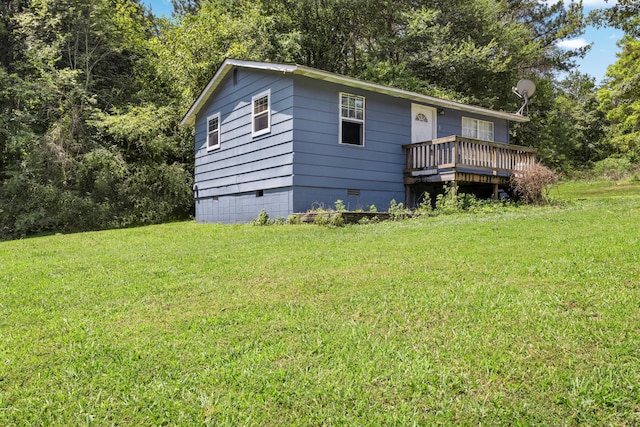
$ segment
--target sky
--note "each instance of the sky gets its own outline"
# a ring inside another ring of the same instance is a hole
[[[588,27],[583,35],[577,38],[564,40],[560,43],[561,47],[565,46],[569,48],[576,47],[581,47],[588,44],[592,44],[591,48],[583,59],[577,61],[579,71],[583,73],[588,74],[596,78],[596,83],[601,83],[604,77],[608,66],[613,64],[617,59],[616,55],[620,50],[616,44],[623,36],[625,32],[610,27],[598,28]],[[586,14],[596,8],[607,7],[616,3],[616,0],[582,0]]]
[[[621,39],[624,34],[622,31],[609,27],[601,28],[588,27],[583,35],[577,38],[562,41],[559,46],[568,48],[585,46],[592,43],[592,47],[584,58],[577,61],[579,71],[590,75],[596,79],[596,83],[600,83],[604,77],[608,66],[612,64],[616,61],[616,54],[620,50],[617,46],[617,41]],[[171,16],[172,8],[170,0],[143,0],[144,3],[152,8],[154,14],[159,15]],[[608,6],[615,4],[615,0],[582,0],[586,14],[595,8]]]

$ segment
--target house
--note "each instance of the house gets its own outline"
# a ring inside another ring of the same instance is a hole
[[[445,182],[463,186],[470,185],[496,193],[499,186],[506,185],[510,173],[535,161],[535,150],[509,144],[509,122],[527,122],[527,117],[454,102],[364,81],[303,66],[226,59],[181,121],[183,125],[195,126],[195,179],[196,221],[228,223],[251,221],[264,208],[272,218],[320,207],[332,208],[336,200],[342,200],[347,208],[353,210],[373,205],[384,211],[392,199],[415,205],[423,194],[441,190]]]

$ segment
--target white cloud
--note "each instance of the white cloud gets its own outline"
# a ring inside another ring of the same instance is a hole
[[[578,49],[586,46],[590,43],[583,38],[578,38],[576,39],[572,39],[560,41],[557,43],[558,47],[562,48],[571,49]]]

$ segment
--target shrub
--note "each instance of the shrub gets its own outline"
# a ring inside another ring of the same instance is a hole
[[[545,204],[549,202],[549,192],[550,186],[558,182],[558,174],[549,168],[538,162],[531,167],[512,175],[510,184],[515,194],[522,198],[525,203],[530,204]]]
[[[298,214],[292,214],[287,217],[287,223],[290,224],[294,225],[301,224],[301,216]]]
[[[344,226],[344,220],[342,214],[343,213],[338,212],[337,213],[330,215],[328,222],[329,225],[335,227],[340,227]]]
[[[613,180],[619,180],[629,175],[633,172],[633,165],[629,159],[625,158],[620,158],[610,157],[595,163],[593,170],[594,174],[598,177],[602,177]]]
[[[262,209],[259,214],[257,218],[252,221],[253,226],[254,225],[261,226],[271,225],[273,223],[270,218],[266,210]]]
[[[465,194],[457,194],[458,186],[452,187],[448,185],[443,186],[444,192],[436,196],[435,210],[439,214],[451,214],[461,212],[462,210],[458,204],[458,201],[460,198],[465,199]]]
[[[277,216],[276,217],[274,221],[273,219],[273,224],[280,225],[286,225],[288,222],[288,217],[284,217],[279,215]]]
[[[329,223],[329,219],[330,215],[329,213],[320,212],[316,212],[313,223],[316,225],[326,225]]]
[[[416,216],[420,216],[431,215],[433,212],[433,208],[431,203],[431,199],[427,192],[425,194],[420,203],[416,209],[414,213]]]
[[[388,211],[389,215],[389,219],[394,220],[399,220],[408,217],[411,213],[409,209],[405,209],[403,202],[398,203],[392,198]]]
[[[345,205],[344,204],[343,200],[338,199],[335,203],[335,208],[337,212],[344,212],[347,210]]]
[[[370,224],[374,224],[380,222],[380,220],[378,216],[374,216],[370,218],[366,216],[363,216],[358,222],[358,224],[363,225]]]

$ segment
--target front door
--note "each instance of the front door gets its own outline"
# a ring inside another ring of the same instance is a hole
[[[437,110],[434,108],[418,104],[412,104],[411,108],[412,116],[411,138],[413,143],[429,141],[437,138],[436,129],[436,124]]]

